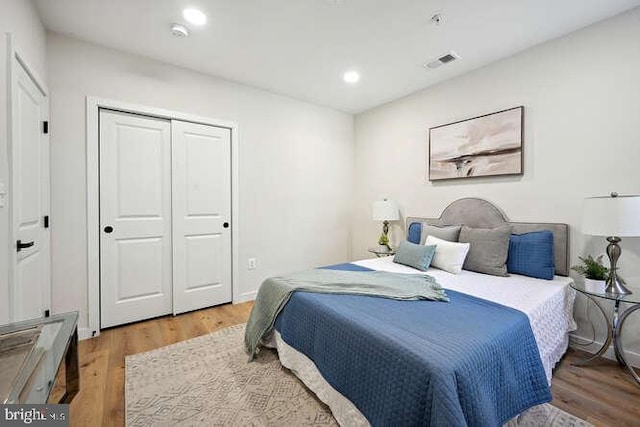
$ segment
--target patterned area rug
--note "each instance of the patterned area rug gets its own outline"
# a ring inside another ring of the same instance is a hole
[[[126,422],[127,426],[284,426],[337,426],[336,422],[329,409],[292,374],[280,364],[275,351],[263,349],[254,363],[248,363],[243,348],[244,323],[210,334],[147,352],[127,357],[125,378]],[[546,427],[582,426],[592,425],[550,405],[546,404],[530,409],[517,420],[512,420],[507,426]]]

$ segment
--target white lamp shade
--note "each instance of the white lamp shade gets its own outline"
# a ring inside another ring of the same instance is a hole
[[[398,205],[394,202],[386,199],[381,201],[377,201],[373,203],[373,220],[378,221],[396,221],[400,219]]]
[[[603,197],[585,198],[583,215],[582,228],[583,233],[591,235],[602,236],[608,236],[627,237],[640,236],[640,196],[620,196],[614,197],[607,196]]]

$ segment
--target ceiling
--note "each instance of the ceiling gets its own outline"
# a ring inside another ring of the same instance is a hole
[[[141,55],[165,62],[351,113],[358,113],[468,71],[640,5],[640,0],[369,0],[35,0],[46,29],[120,50]],[[189,26],[193,32],[189,38],[178,38],[171,35],[169,27],[173,22],[184,23],[181,12],[184,7],[197,7],[209,15],[205,27]],[[455,51],[462,59],[433,70],[423,68],[424,63],[451,50]],[[362,77],[357,84],[349,85],[342,80],[343,73],[351,69],[358,70]],[[431,24],[431,16],[441,12],[444,21],[438,26]]]

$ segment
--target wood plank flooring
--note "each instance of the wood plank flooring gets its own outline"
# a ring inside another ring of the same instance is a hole
[[[240,323],[246,322],[252,306],[250,302],[236,305],[229,304],[184,314],[174,317],[168,316],[106,330],[99,337],[81,342],[79,347],[81,371],[81,390],[71,405],[71,426],[124,426],[124,357],[128,355],[146,351],[202,335]],[[603,360],[595,363],[589,367],[575,367],[570,365],[587,354],[570,349],[554,374],[552,389],[554,397],[553,404],[598,426],[640,426],[640,387],[614,362]]]
[[[570,349],[554,372],[552,380],[553,405],[588,421],[597,426],[640,426],[640,386],[632,378],[628,371],[619,366],[617,362],[606,359],[600,359],[591,363],[587,366],[581,367],[571,365],[588,357],[588,353]]]

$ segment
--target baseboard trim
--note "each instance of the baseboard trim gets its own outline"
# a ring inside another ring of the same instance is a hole
[[[98,330],[94,335],[94,331],[93,331],[89,328],[78,328],[78,339],[81,340],[89,339],[95,337],[96,337],[100,334]]]
[[[90,328],[78,328],[78,340],[84,340],[96,337],[100,335],[100,331],[94,331]],[[234,304],[242,303],[255,300],[258,291],[250,291],[252,292],[247,292],[239,295],[238,297],[233,299],[232,302]]]
[[[257,291],[253,291],[249,292],[246,292],[241,294],[236,298],[233,299],[233,304],[236,304],[255,300],[257,293]]]
[[[599,348],[603,345],[604,341],[595,341],[591,344],[587,346],[582,346],[572,341],[569,346],[578,350],[589,352],[593,354]],[[634,351],[626,350],[625,348],[625,358],[629,364],[635,367],[640,367],[640,353]],[[616,360],[612,344],[602,357],[612,360]],[[581,336],[577,334],[573,333],[570,338],[582,341],[588,342],[592,339],[585,337]]]

